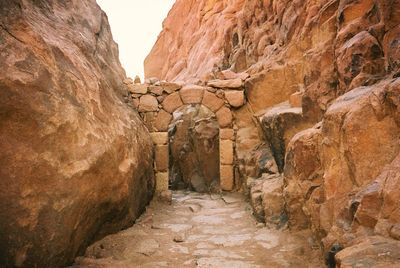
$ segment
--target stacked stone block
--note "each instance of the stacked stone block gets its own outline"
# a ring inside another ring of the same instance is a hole
[[[156,175],[156,192],[160,193],[168,190],[169,182],[169,178],[168,169],[169,161],[168,138],[168,132],[152,132],[151,135],[155,148],[155,157],[154,168]]]
[[[237,78],[220,80],[212,80],[203,85],[182,84],[162,81],[155,79],[148,79],[145,84],[136,83],[132,80],[128,79],[124,82],[127,86],[133,106],[137,109],[141,117],[151,133],[155,147],[155,158],[154,167],[157,180],[157,184],[156,188],[157,192],[162,192],[168,190],[168,182],[169,178],[168,170],[169,166],[168,129],[170,123],[173,117],[174,112],[185,105],[193,105],[200,104],[211,110],[215,115],[220,127],[220,171],[221,189],[225,191],[232,191],[235,187],[235,155],[234,151],[235,141],[234,121],[232,110],[242,107],[245,103],[244,87],[243,84],[244,78]]]
[[[220,150],[220,186],[223,191],[231,191],[235,188],[234,181],[234,142],[234,130],[229,128],[220,130],[220,146],[219,144]]]

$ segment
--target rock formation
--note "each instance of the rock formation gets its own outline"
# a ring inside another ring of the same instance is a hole
[[[171,163],[170,172],[170,182],[173,189],[192,189],[198,192],[214,192],[219,191],[220,164],[219,143],[219,126],[214,114],[209,109],[202,105],[198,106],[185,106],[173,113],[175,117],[171,123],[170,134],[170,159]]]
[[[157,189],[160,199],[171,200],[169,187],[181,184],[197,191],[221,190],[225,191],[242,190],[249,195],[256,219],[278,229],[286,228],[308,233],[310,228],[325,252],[328,266],[345,268],[364,263],[372,267],[397,267],[399,262],[400,214],[398,203],[400,192],[400,0],[320,0],[316,1],[262,0],[177,0],[165,21],[158,40],[145,62],[146,81],[127,78],[118,60],[118,49],[113,40],[106,16],[94,1],[4,0],[0,2],[0,200],[0,265],[7,267],[60,267],[68,264],[92,242],[133,223]]]
[[[152,195],[154,186],[152,143],[148,132],[135,111],[122,101],[128,90],[122,82],[126,77],[118,59],[118,49],[113,40],[106,16],[94,1],[65,1],[43,0],[34,1],[4,0],[0,2],[0,177],[0,267],[62,267],[72,262],[77,254],[83,252],[89,243],[109,233],[117,231],[132,224],[142,211]]]
[[[291,229],[312,228],[327,253],[335,244],[346,249],[335,258],[340,267],[350,267],[356,258],[367,261],[375,266],[392,264],[397,259],[394,253],[388,259],[371,257],[371,253],[397,252],[399,236],[400,219],[398,213],[399,177],[398,156],[400,152],[400,107],[400,1],[363,0],[359,1],[331,0],[322,1],[216,0],[177,0],[163,26],[163,31],[145,62],[146,76],[170,80],[235,88],[235,78],[245,79],[246,105],[232,111],[235,133],[235,159],[244,188],[251,196],[256,216],[268,222],[274,222],[272,215],[281,215],[281,220],[275,222],[282,227],[285,219]],[[269,175],[283,173],[283,184],[279,180],[279,176]],[[383,243],[373,243],[374,239]]]

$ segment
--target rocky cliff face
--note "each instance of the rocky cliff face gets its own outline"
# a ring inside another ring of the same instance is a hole
[[[395,187],[399,184],[397,160],[400,149],[399,139],[400,57],[400,1],[364,0],[360,1],[342,0],[299,1],[213,0],[194,1],[178,0],[164,23],[163,31],[145,63],[146,76],[172,80],[186,80],[201,84],[211,79],[226,79],[227,70],[238,73],[245,72],[250,75],[245,82],[247,104],[234,112],[238,130],[237,149],[236,154],[241,166],[241,174],[246,186],[266,189],[259,183],[254,183],[253,179],[268,181],[271,176],[255,176],[257,168],[250,165],[244,154],[257,155],[261,147],[257,147],[257,140],[263,138],[279,169],[284,174],[283,193],[284,202],[280,219],[287,222],[291,228],[312,228],[322,240],[327,251],[336,243],[351,247],[359,237],[377,235],[399,239],[398,233],[400,221],[397,214],[398,206],[393,202],[400,191]],[[257,138],[255,120],[263,131]],[[254,190],[258,197],[267,196],[272,193],[260,194],[260,190]],[[270,168],[265,173],[278,173]],[[373,247],[369,242],[361,245]]]
[[[71,262],[77,254],[82,252],[90,242],[133,223],[151,197],[154,186],[152,142],[146,129],[135,112],[123,102],[125,72],[118,61],[118,49],[112,38],[106,16],[93,0],[87,1],[72,0],[68,1],[42,0],[33,1],[15,0],[2,0],[0,4],[0,175],[0,262],[2,267],[61,267]]]

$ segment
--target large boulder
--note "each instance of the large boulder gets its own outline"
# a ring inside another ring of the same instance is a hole
[[[310,125],[303,119],[302,108],[294,108],[290,106],[289,102],[285,102],[269,108],[259,119],[265,136],[265,139],[269,144],[280,172],[283,171],[286,148],[289,142],[294,135],[301,130],[305,129]]]
[[[321,129],[321,124],[317,124],[315,127],[297,133],[289,143],[286,155],[286,162],[284,170],[285,188],[284,194],[285,198],[286,210],[288,214],[289,226],[292,228],[304,228],[309,227],[311,222],[313,227],[319,226],[320,218],[319,211],[321,202],[324,201],[321,197],[323,191],[321,186],[322,182],[322,172],[320,156],[319,154],[322,140]]]
[[[394,202],[398,197],[398,155],[400,151],[399,137],[399,104],[398,100],[400,85],[399,79],[382,82],[374,86],[356,88],[341,96],[330,106],[321,123],[314,128],[297,134],[289,144],[284,172],[285,176],[285,197],[290,226],[294,228],[304,228],[310,225],[323,240],[326,250],[336,242],[346,245],[356,237],[374,233],[384,236],[396,238],[397,226],[400,218],[396,212]]]
[[[89,243],[107,234],[128,226],[138,217],[151,197],[154,186],[152,166],[152,143],[147,131],[139,119],[138,114],[122,102],[122,93],[127,91],[122,82],[126,77],[118,59],[117,45],[113,41],[106,15],[100,9],[94,0],[84,1],[72,0],[68,1],[42,0],[34,1],[6,0],[0,2],[0,124],[0,262],[2,267],[62,267],[72,262],[76,255],[82,253]]]

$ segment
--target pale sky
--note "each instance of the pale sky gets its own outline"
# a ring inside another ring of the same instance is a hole
[[[97,2],[107,14],[111,27],[114,39],[119,45],[120,60],[128,76],[133,78],[138,74],[143,80],[144,74],[143,63],[145,58],[151,50],[162,28],[162,22],[165,19],[175,0],[97,0]]]

